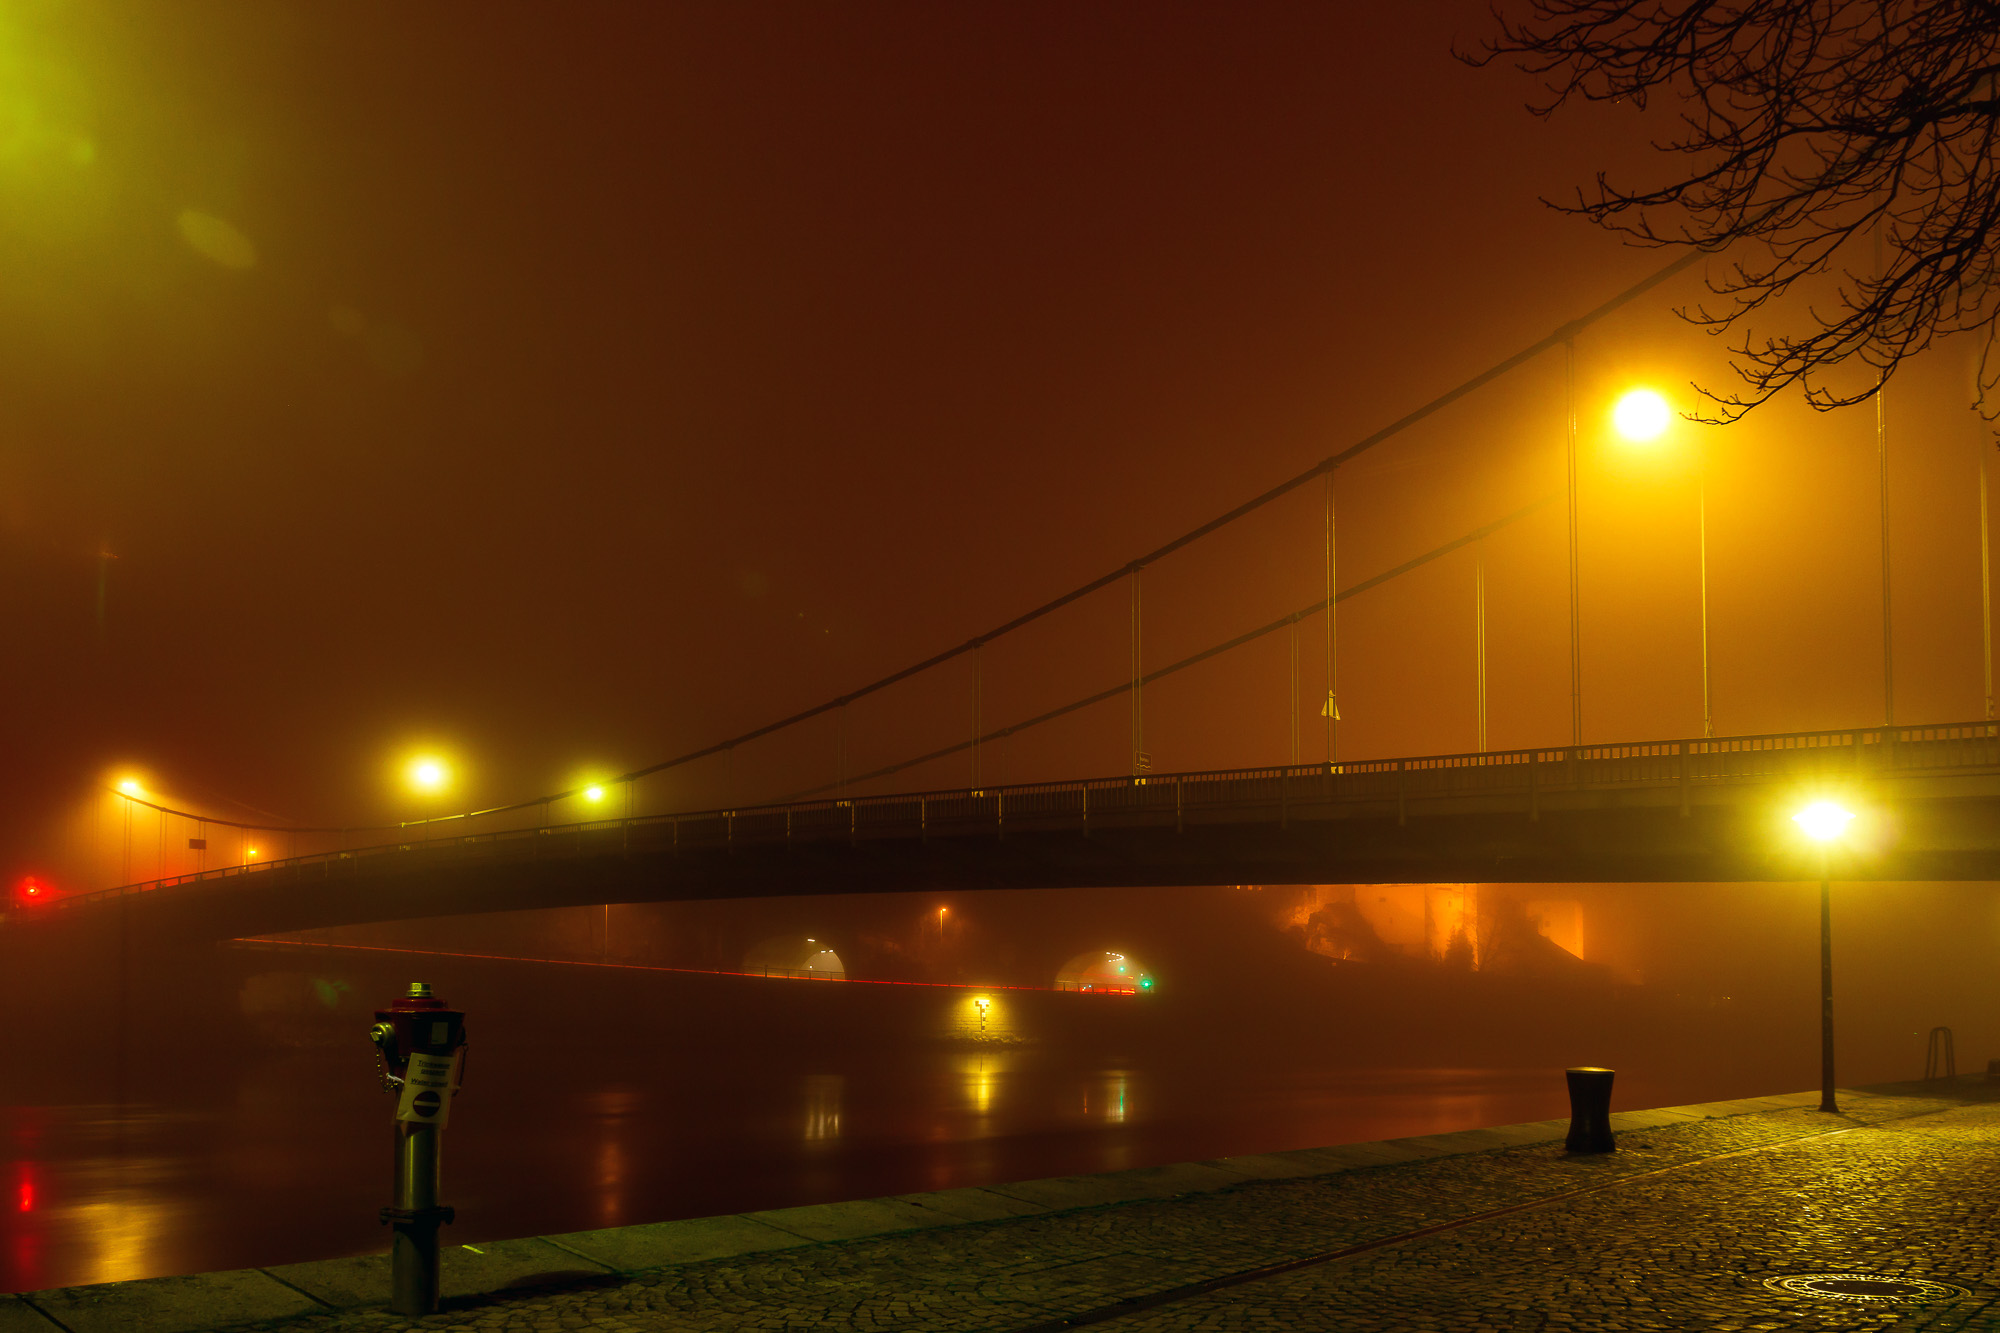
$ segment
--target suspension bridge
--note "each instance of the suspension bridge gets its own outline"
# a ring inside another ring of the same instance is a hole
[[[1836,873],[1867,879],[2000,879],[2000,725],[1993,721],[1990,608],[1985,613],[1987,716],[1960,723],[1714,737],[1709,696],[1705,499],[1700,637],[1703,735],[1586,746],[1582,734],[1574,369],[1576,339],[1590,327],[1695,263],[1692,253],[1394,422],[1242,504],[1004,624],[807,710],[594,785],[455,814],[372,827],[305,827],[243,822],[125,795],[126,808],[157,814],[164,871],[167,822],[184,822],[192,849],[223,829],[242,841],[237,862],[56,897],[6,918],[7,929],[113,911],[161,930],[223,936],[392,919],[543,907],[721,897],[956,889],[1247,883],[1748,881],[1818,877],[1818,857],[1787,837],[1786,818],[1809,795],[1839,793],[1865,815]],[[1567,520],[1569,745],[1486,749],[1484,565],[1478,610],[1479,748],[1467,753],[1359,759],[1336,754],[1339,699],[1335,609],[1561,503]],[[1566,487],[1357,582],[1338,583],[1334,478],[1342,466],[1526,364],[1558,351],[1566,372]],[[963,659],[971,664],[971,729],[954,740],[774,801],[711,809],[634,812],[633,794],[645,780],[791,731]],[[1324,496],[1323,588],[1313,601],[1158,667],[1145,663],[1143,575],[1162,560],[1317,482]],[[1291,636],[1291,763],[1275,766],[1158,773],[1145,743],[1145,690],[1166,678],[1278,633]],[[1130,678],[997,727],[982,711],[981,654],[1038,621],[1120,583],[1129,585]],[[1128,771],[1100,778],[1004,785],[980,782],[982,748],[1124,697],[1130,709]],[[1325,638],[1324,761],[1300,763],[1300,627]],[[961,754],[970,758],[972,782],[959,788],[856,792]],[[562,822],[550,812],[608,788],[623,793],[623,817]],[[253,856],[250,838],[318,842],[306,855]],[[1884,688],[1890,683],[1886,528],[1884,544]],[[1987,548],[1983,449],[1980,476],[1982,562]]]

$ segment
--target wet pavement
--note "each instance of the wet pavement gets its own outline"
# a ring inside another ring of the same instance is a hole
[[[1461,1140],[1454,1150],[1382,1145],[1373,1167],[1364,1151],[1231,1159],[1206,1172],[1224,1183],[1171,1197],[951,1224],[600,1276],[569,1287],[508,1291],[465,1300],[422,1322],[366,1309],[247,1325],[274,1333],[453,1328],[504,1330],[985,1330],[1024,1333],[1087,1325],[1129,1330],[1597,1330],[2000,1329],[2000,1097],[1984,1083],[1965,1083],[1846,1096],[1838,1117],[1800,1106],[1697,1119],[1662,1112],[1628,1119],[1616,1154],[1568,1157],[1548,1126]],[[1849,1274],[1822,1296],[1798,1278]],[[1904,1301],[1888,1282],[1932,1283]],[[1330,1174],[1245,1180],[1314,1168]],[[1512,1138],[1519,1146],[1466,1151]],[[1004,1201],[1025,1187],[992,1189]]]

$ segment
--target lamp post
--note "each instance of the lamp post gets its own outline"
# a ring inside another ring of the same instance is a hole
[[[1832,845],[1843,837],[1855,814],[1833,801],[1817,799],[1791,817],[1808,839],[1818,844],[1820,855],[1821,1050],[1822,1064],[1822,1095],[1819,1109],[1823,1112],[1838,1113],[1835,1091],[1830,890],[1830,860]]]

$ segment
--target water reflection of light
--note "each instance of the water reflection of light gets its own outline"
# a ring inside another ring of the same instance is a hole
[[[1127,1117],[1128,1072],[1120,1070],[1106,1072],[1097,1086],[1086,1085],[1084,1092],[1084,1112],[1086,1116],[1092,1114],[1094,1105],[1096,1113],[1107,1123],[1124,1123]]]
[[[624,1224],[624,1184],[627,1177],[627,1168],[623,1136],[615,1132],[606,1132],[600,1139],[596,1164],[596,1200],[599,1225],[606,1228]]]
[[[1008,1056],[1003,1054],[976,1054],[960,1057],[958,1065],[968,1103],[976,1115],[983,1119],[991,1115],[997,1096],[1000,1077],[1006,1073],[1010,1062]]]
[[[626,1222],[626,1187],[629,1177],[626,1140],[630,1127],[628,1123],[642,1103],[641,1093],[631,1089],[607,1088],[597,1092],[588,1099],[590,1110],[597,1123],[598,1142],[594,1165],[595,1171],[594,1187],[596,1212],[599,1226],[618,1226]]]
[[[823,1142],[839,1139],[841,1132],[841,1110],[844,1081],[841,1075],[807,1075],[804,1081],[805,1103],[804,1140],[808,1142]]]
[[[138,1194],[121,1192],[118,1196],[61,1210],[65,1231],[80,1237],[88,1237],[96,1244],[88,1266],[78,1282],[88,1284],[123,1281],[156,1275],[161,1268],[153,1253],[157,1239],[168,1232],[170,1208]]]

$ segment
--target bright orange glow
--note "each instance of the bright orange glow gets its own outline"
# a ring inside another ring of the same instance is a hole
[[[1664,397],[1650,389],[1635,389],[1622,396],[1613,408],[1613,424],[1619,434],[1627,440],[1642,442],[1654,440],[1666,431],[1672,420],[1672,410]]]
[[[246,850],[246,856],[252,858],[258,855],[258,849],[253,847]]]
[[[135,779],[127,778],[117,784],[118,791],[130,797],[138,798],[144,796],[144,790],[141,784]]]

